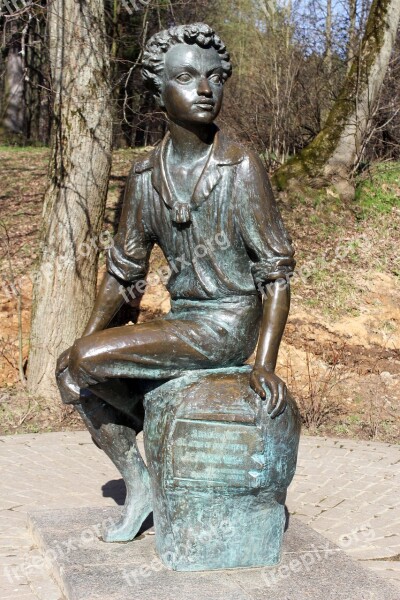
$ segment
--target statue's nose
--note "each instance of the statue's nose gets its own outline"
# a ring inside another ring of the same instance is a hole
[[[197,93],[201,96],[211,97],[212,95],[212,91],[207,78],[203,77],[200,81],[198,87]]]

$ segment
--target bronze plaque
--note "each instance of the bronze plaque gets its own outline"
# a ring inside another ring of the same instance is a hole
[[[264,463],[262,438],[260,429],[254,426],[230,423],[201,421],[185,419],[177,419],[172,438],[172,465],[174,482],[193,481],[203,481],[207,483],[219,485],[245,487],[258,487],[261,481],[261,476]]]

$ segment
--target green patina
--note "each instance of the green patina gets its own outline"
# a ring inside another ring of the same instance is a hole
[[[295,473],[300,431],[300,418],[297,406],[288,393],[287,409],[275,419],[271,419],[266,409],[269,400],[263,401],[248,387],[248,376],[251,366],[192,371],[149,392],[145,397],[146,415],[144,430],[145,450],[148,461],[153,493],[153,510],[158,554],[165,565],[177,571],[196,571],[244,567],[271,566],[279,564],[285,520],[285,506],[286,490]]]

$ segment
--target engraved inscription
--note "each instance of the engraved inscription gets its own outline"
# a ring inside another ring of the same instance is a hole
[[[263,447],[260,430],[253,426],[231,423],[224,423],[201,421],[186,419],[176,420],[172,441],[172,461],[173,475],[175,482],[182,480],[194,480],[208,482],[214,484],[245,487],[254,487],[254,473],[259,470],[261,475],[262,465],[256,464],[252,457],[263,452]]]

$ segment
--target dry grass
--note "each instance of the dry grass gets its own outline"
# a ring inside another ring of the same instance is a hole
[[[338,416],[343,416],[348,410],[341,394],[341,386],[348,376],[341,368],[339,359],[330,365],[326,365],[313,354],[310,349],[305,348],[305,368],[301,376],[293,364],[292,355],[288,354],[285,365],[286,373],[285,380],[292,394],[298,403],[303,424],[312,431],[330,423]]]

